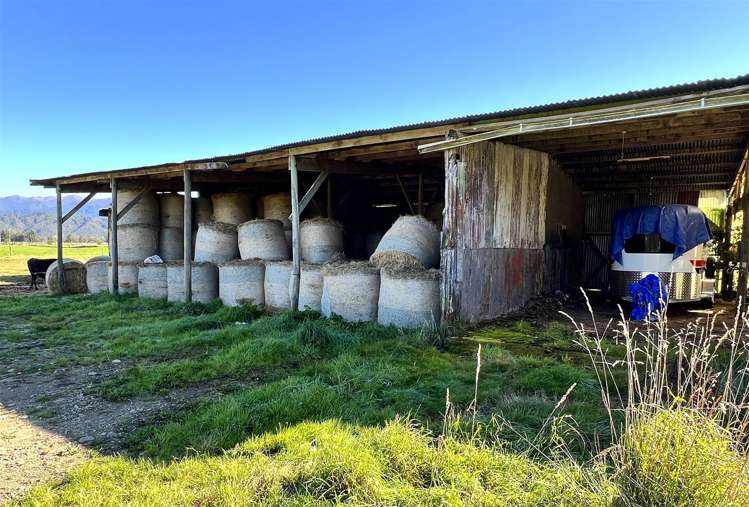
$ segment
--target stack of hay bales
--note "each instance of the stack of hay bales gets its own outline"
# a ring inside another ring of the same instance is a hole
[[[118,292],[121,294],[138,293],[138,268],[139,262],[128,261],[126,262],[118,262]],[[108,278],[108,287],[110,292],[114,293],[114,288],[112,276],[112,262],[107,262]]]
[[[147,192],[128,212],[118,223],[118,261],[132,263],[142,262],[147,257],[157,254],[159,250],[159,229],[160,221],[158,200],[153,192]],[[117,205],[119,210],[123,209],[140,193],[140,189],[122,189],[117,192]]]
[[[300,243],[301,257],[303,261],[315,264],[323,264],[329,261],[338,254],[342,253],[344,249],[343,232],[343,227],[339,222],[326,218],[318,217],[302,221],[300,228]]]
[[[253,218],[252,213],[252,205],[249,195],[242,193],[219,193],[211,196],[213,211],[213,221],[226,223],[236,225],[243,223]]]
[[[210,262],[216,264],[220,264],[237,258],[239,253],[237,238],[237,229],[235,225],[221,222],[209,222],[200,224],[196,237],[194,257],[196,262]]]
[[[420,216],[401,216],[385,234],[370,259],[372,263],[380,267],[402,268],[411,267],[433,268],[439,266],[439,232],[434,224]]]
[[[233,260],[219,266],[219,297],[225,306],[238,306],[244,304],[250,304],[262,307],[265,303],[264,288],[265,266],[263,262],[255,260]]]
[[[108,265],[109,257],[101,256],[90,259],[85,263],[86,271],[86,281],[87,289],[89,294],[96,294],[108,291],[109,284],[108,280],[109,276],[109,269]]]
[[[272,261],[287,260],[289,257],[288,247],[284,233],[282,221],[273,219],[259,219],[246,222],[238,226],[238,246],[241,259],[257,259],[267,261]]]
[[[184,243],[184,197],[176,193],[160,194],[160,220],[159,243],[159,254],[162,259],[166,261],[173,260],[181,260],[184,255],[183,247]]]
[[[291,247],[291,223],[289,218],[292,209],[291,202],[291,197],[290,193],[278,193],[262,196],[263,218],[278,220],[282,222],[285,235],[289,250]]]
[[[166,299],[168,295],[167,280],[167,265],[164,263],[145,263],[138,266],[138,295],[143,298],[158,299]]]
[[[191,263],[192,302],[207,303],[218,298],[218,270],[216,266],[209,262],[200,262],[196,261]],[[167,282],[167,299],[171,302],[184,302],[185,296],[184,273],[184,263],[181,261],[173,261],[166,264]]]
[[[322,266],[317,264],[303,263],[300,270],[300,284],[298,306],[298,310],[302,311],[306,310],[321,311],[321,305],[323,286]]]
[[[378,305],[378,323],[384,325],[393,325],[404,328],[434,327],[440,323],[440,274],[438,270],[410,269],[394,270],[390,268],[384,268],[381,272],[381,280]]]
[[[265,308],[270,311],[280,311],[290,309],[291,305],[290,302],[289,287],[292,265],[291,261],[274,261],[265,263],[264,291],[265,303]]]
[[[58,261],[53,262],[48,268],[45,275],[45,280],[49,293],[57,295],[65,293],[70,294],[84,293],[87,291],[86,278],[86,268],[84,264],[76,260],[70,259],[63,259],[63,266],[65,281],[65,290],[63,290],[59,283],[58,266]]]
[[[377,320],[377,315],[380,280],[380,274],[378,268],[367,262],[349,262],[351,263],[329,264],[323,268],[323,288],[321,304],[322,314],[326,316],[338,315],[347,321],[356,322]]]

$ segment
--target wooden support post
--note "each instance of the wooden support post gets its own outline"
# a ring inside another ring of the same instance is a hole
[[[395,173],[395,176],[398,183],[405,199],[411,214],[415,214],[414,210],[407,192],[405,188],[399,175],[399,174]]]
[[[116,179],[112,177],[110,184],[112,198],[111,215],[110,213],[111,229],[110,251],[111,263],[111,276],[112,286],[110,287],[112,294],[118,294],[118,269],[119,265],[118,260],[118,214],[117,201],[118,183]]]
[[[58,280],[61,292],[65,293],[65,279],[63,257],[63,226],[62,203],[62,192],[61,187],[58,183],[56,186],[56,196],[57,200],[56,204],[57,208],[57,252],[58,274]]]
[[[417,205],[417,209],[418,215],[423,215],[423,173],[418,173],[418,190]]]
[[[298,176],[295,155],[290,155],[288,160],[291,184],[291,195],[292,213],[291,217],[292,227],[292,258],[293,262],[289,290],[290,301],[292,310],[297,310],[298,306],[300,283],[300,266],[301,262],[300,255],[300,240],[299,236],[300,222],[300,210],[298,192]]]
[[[127,205],[115,215],[118,220],[122,219],[143,197],[151,191],[150,185],[151,184],[147,182],[145,187],[138,193],[134,199],[127,203]]]
[[[86,204],[95,196],[97,192],[91,192],[62,217],[62,223],[66,222],[70,218]]]
[[[192,273],[191,269],[192,265],[192,226],[191,175],[189,170],[185,169],[183,172],[184,188],[184,203],[183,242],[184,284],[185,302],[188,303],[191,301],[192,293]]]
[[[326,196],[326,214],[328,219],[333,219],[333,212],[332,189],[332,178],[333,178],[332,174],[327,177]]]

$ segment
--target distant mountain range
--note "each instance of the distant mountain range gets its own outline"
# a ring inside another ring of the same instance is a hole
[[[8,233],[15,240],[53,240],[56,236],[56,196],[34,197],[28,197],[13,195],[4,197],[0,197],[0,232],[5,238]],[[112,199],[105,198],[91,200],[69,220],[63,225],[63,235],[67,241],[87,242],[92,241],[106,241],[107,231],[107,218],[98,216],[99,209],[110,207]],[[71,195],[63,196],[63,213],[68,211],[82,200],[83,196]]]

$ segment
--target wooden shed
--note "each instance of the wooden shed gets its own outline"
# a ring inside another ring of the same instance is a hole
[[[635,204],[660,203],[696,204],[703,191],[731,191],[730,215],[746,212],[745,183],[749,129],[749,75],[701,82],[377,130],[364,131],[288,144],[239,154],[144,167],[63,176],[30,182],[63,192],[109,192],[123,185],[162,191],[211,193],[240,190],[256,196],[279,191],[292,192],[295,264],[298,268],[298,222],[306,216],[323,215],[342,221],[351,239],[384,229],[400,214],[423,214],[441,225],[442,310],[444,318],[484,322],[520,308],[538,294],[581,287],[605,288],[608,259],[608,237],[612,214],[619,208]],[[190,199],[185,199],[185,256],[191,243]],[[351,241],[346,250],[351,257],[359,256],[361,244]],[[58,209],[60,238],[66,216]],[[113,238],[117,236],[117,218],[112,218]],[[749,248],[742,248],[743,259],[749,261]],[[185,268],[186,288],[190,276]]]

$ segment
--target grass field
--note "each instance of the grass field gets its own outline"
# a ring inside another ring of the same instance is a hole
[[[627,486],[595,452],[610,445],[609,415],[601,401],[599,385],[586,357],[574,345],[571,327],[557,323],[540,326],[522,322],[470,331],[404,332],[371,324],[351,324],[306,312],[266,315],[251,307],[227,308],[220,305],[176,305],[124,296],[8,297],[0,300],[0,344],[35,340],[52,355],[42,369],[79,364],[106,364],[115,359],[126,361],[129,367],[89,388],[101,398],[119,400],[159,397],[172,390],[214,382],[224,387],[224,397],[204,400],[160,416],[130,433],[125,456],[97,458],[76,469],[59,488],[52,484],[35,489],[23,502],[32,505],[310,505],[329,505],[344,502],[359,505],[628,505]],[[652,488],[664,488],[668,505],[738,505],[749,498],[735,483],[746,464],[720,431],[675,410],[640,427],[638,466],[661,473]],[[604,343],[613,358],[626,353],[621,345]],[[625,392],[627,379],[614,371],[614,382]],[[688,463],[689,477],[672,463]],[[478,377],[476,368],[478,344],[482,344]],[[677,449],[670,462],[657,461]]]
[[[32,257],[39,258],[57,258],[56,244],[26,244],[18,243],[10,245],[3,243],[0,247],[0,285],[7,284],[19,284],[28,282],[28,275],[27,260]],[[64,246],[64,257],[84,261],[95,256],[108,254],[107,244],[86,245],[70,244]]]

